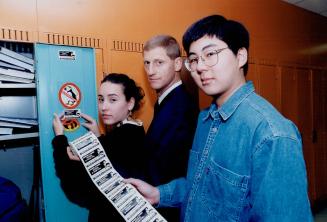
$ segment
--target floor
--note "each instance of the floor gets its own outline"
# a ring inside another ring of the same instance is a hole
[[[327,208],[323,209],[325,210],[322,210],[318,213],[314,215],[314,221],[317,222],[327,222]]]

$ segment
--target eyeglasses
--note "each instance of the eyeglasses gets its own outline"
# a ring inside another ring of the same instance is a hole
[[[201,58],[202,62],[207,66],[211,67],[217,64],[218,62],[218,54],[224,50],[228,48],[228,47],[224,48],[223,48],[215,50],[211,50],[203,53],[200,57],[193,55],[189,56],[185,61],[184,63],[186,68],[191,72],[195,71],[197,67],[199,62],[199,58]]]

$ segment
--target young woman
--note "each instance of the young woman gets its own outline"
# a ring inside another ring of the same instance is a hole
[[[121,176],[127,178],[129,177],[144,178],[144,167],[142,166],[145,154],[143,150],[145,132],[142,123],[132,119],[132,114],[140,108],[144,93],[142,89],[136,85],[134,81],[124,74],[111,73],[104,78],[101,83],[98,94],[98,101],[99,111],[107,131],[105,135],[100,135],[99,127],[94,119],[86,114],[81,115],[86,121],[82,125],[95,134],[99,139],[115,169],[119,172]],[[59,117],[55,114],[53,121],[53,128],[56,135],[52,142],[54,149],[54,157],[57,176],[60,178],[62,187],[67,197],[73,202],[85,208],[89,209],[89,222],[106,220],[107,221],[124,221],[120,215],[102,193],[98,190],[89,177],[82,163],[74,160],[79,160],[78,157],[74,156],[69,147],[67,138],[64,134],[63,126]]]

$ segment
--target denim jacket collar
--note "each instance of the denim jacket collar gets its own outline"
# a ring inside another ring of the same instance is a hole
[[[225,121],[234,113],[237,108],[243,101],[246,98],[253,92],[254,92],[254,86],[252,82],[253,81],[248,81],[247,83],[242,86],[224,103],[221,107],[217,109],[217,105],[214,101],[210,106],[207,112],[204,116],[203,121],[207,120],[210,116],[214,119],[221,118]]]

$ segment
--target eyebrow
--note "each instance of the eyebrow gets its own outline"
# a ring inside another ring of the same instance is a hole
[[[153,61],[151,62],[161,61],[165,61],[165,59],[159,58],[155,58],[151,60],[142,60],[145,62],[150,62]]]
[[[114,93],[110,94],[104,95],[101,94],[98,94],[98,98],[100,96],[104,97],[107,96],[111,97],[109,96],[115,96],[119,97],[119,95]]]
[[[204,46],[201,51],[203,52],[205,50],[209,48],[217,46],[217,44],[215,44],[211,43],[211,44]],[[191,52],[190,51],[189,55],[193,55],[197,53]]]
[[[202,48],[202,51],[206,50],[208,48],[213,47],[218,45],[216,44],[210,44]]]
[[[117,94],[113,93],[111,94],[107,94],[107,96],[112,97],[110,96],[115,96],[119,97],[119,95]]]

